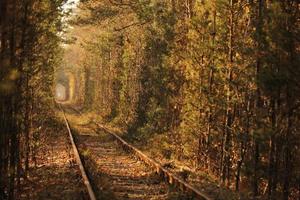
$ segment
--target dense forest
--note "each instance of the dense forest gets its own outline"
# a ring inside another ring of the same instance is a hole
[[[85,72],[85,107],[97,112],[105,120],[126,130],[128,140],[141,141],[150,148],[159,149],[161,155],[165,158],[176,161],[200,171],[205,171],[225,186],[234,190],[248,192],[252,197],[274,199],[299,199],[300,182],[299,121],[300,92],[299,39],[299,2],[294,0],[212,0],[208,1],[182,0],[161,1],[157,0],[140,1],[136,0],[113,0],[93,1],[82,2],[74,24],[73,35],[78,42],[70,48],[71,54],[77,55],[79,69]]]
[[[68,86],[68,97],[77,108],[93,112],[102,123],[122,129],[126,140],[150,150],[153,156],[158,157],[197,172],[206,174],[222,186],[237,192],[247,194],[249,199],[292,200],[300,198],[300,14],[300,5],[298,0],[81,0],[75,13],[69,21],[69,33],[64,34],[64,8],[65,0],[1,0],[0,7],[0,199],[13,199],[21,178],[27,176],[30,160],[34,160],[38,137],[52,114],[53,104],[54,79]]]
[[[48,1],[20,0],[1,0],[0,3],[0,199],[16,199],[15,191],[19,189],[20,180],[28,175],[29,163],[29,159],[34,159],[39,144],[37,140],[44,128],[42,128],[51,116],[52,94],[54,68],[59,62],[62,54],[62,50],[60,46],[61,38],[59,34],[63,29],[62,19],[63,15],[63,0]]]

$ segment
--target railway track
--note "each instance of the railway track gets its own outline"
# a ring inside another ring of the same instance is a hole
[[[147,156],[121,138],[121,137],[99,124],[94,122],[86,125],[72,125],[72,131],[63,109],[60,105],[59,107],[63,113],[64,118],[69,134],[76,158],[78,164],[82,173],[83,178],[91,199],[157,199],[161,200],[168,199],[189,199],[212,200],[210,198],[164,168],[157,162]],[[80,112],[73,108],[66,108],[73,110],[80,116]],[[80,151],[81,156],[78,155]]]
[[[74,139],[69,123],[67,119],[64,111],[60,104],[58,104],[59,107],[63,114],[64,119],[68,132],[71,143],[74,153],[75,158],[78,165],[80,169],[81,175],[83,179],[85,185],[87,189],[89,196],[91,200],[96,200],[96,196],[94,192],[89,179],[87,175],[84,167],[76,145]]]

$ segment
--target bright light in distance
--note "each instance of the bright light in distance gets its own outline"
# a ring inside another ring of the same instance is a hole
[[[66,93],[66,87],[61,84],[57,84],[56,87],[55,95],[57,100],[60,101],[65,101],[67,96]]]

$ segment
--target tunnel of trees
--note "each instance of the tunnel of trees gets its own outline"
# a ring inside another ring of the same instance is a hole
[[[59,72],[57,76],[55,82],[55,98],[59,101],[66,101],[70,100],[70,82],[68,77],[62,72]]]
[[[64,49],[59,44],[62,40],[57,33],[61,31],[62,6],[64,1],[1,0],[0,7],[0,161],[0,196],[7,192],[12,200],[14,191],[23,170],[26,175],[28,169],[29,155],[32,135],[38,134],[38,128],[45,122],[38,117],[44,114],[51,117],[53,105],[53,95],[58,84],[65,91],[64,100],[86,112],[93,112],[101,122],[119,128],[125,133],[124,138],[149,150],[153,156],[169,160],[207,174],[219,183],[235,191],[249,193],[251,197],[258,199],[300,199],[300,27],[299,10],[300,6],[298,0],[201,0],[171,0],[167,1],[151,0],[144,1],[136,0],[93,0],[83,1],[78,5],[77,15],[72,18],[72,28],[67,35],[75,40]],[[60,66],[60,70],[66,70],[55,77],[54,66]]]
[[[68,70],[66,71],[60,71],[56,73],[56,77],[54,81],[55,89],[55,93],[54,91],[57,100],[60,101],[64,101],[75,104],[78,100],[77,99],[79,95],[74,94],[76,93],[80,93],[79,85],[80,81],[80,75],[78,78],[78,74],[71,72]],[[60,96],[63,97],[65,98],[60,98]]]

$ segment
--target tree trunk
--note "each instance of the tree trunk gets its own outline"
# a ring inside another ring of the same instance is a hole
[[[290,107],[291,105],[290,97],[289,86],[287,86],[287,108],[288,106],[287,125],[285,139],[284,161],[284,174],[283,193],[283,198],[284,200],[288,200],[289,199],[290,191],[290,181],[291,177],[290,176],[292,168],[291,162],[291,156],[292,158],[290,146],[291,145],[290,141],[292,128],[292,111]]]
[[[227,179],[227,187],[228,185],[229,187],[231,174],[230,175],[231,167],[231,157],[230,153],[231,149],[231,142],[232,138],[231,128],[233,121],[233,110],[231,101],[232,97],[232,85],[231,87],[233,76],[232,72],[234,57],[233,47],[234,31],[234,24],[233,20],[234,16],[234,5],[233,0],[230,0],[230,4],[229,31],[229,46],[228,44],[229,51],[228,55],[229,65],[227,71],[227,83],[225,92],[226,91],[227,92],[225,120],[224,128],[223,151],[222,182],[224,183]]]

